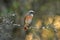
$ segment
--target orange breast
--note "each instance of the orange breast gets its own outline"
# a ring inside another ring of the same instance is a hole
[[[24,20],[31,20],[32,18],[32,16],[26,16],[26,19]]]

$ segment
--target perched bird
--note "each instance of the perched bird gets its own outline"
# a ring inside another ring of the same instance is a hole
[[[24,30],[27,30],[29,25],[31,24],[33,17],[34,12],[35,11],[32,10],[28,11],[28,12],[24,19]]]

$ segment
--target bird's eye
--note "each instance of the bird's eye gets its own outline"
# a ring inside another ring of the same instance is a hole
[[[30,12],[30,14],[33,14],[33,12]]]
[[[29,12],[32,13],[34,12]]]

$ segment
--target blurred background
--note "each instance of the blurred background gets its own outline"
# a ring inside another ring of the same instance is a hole
[[[0,40],[60,40],[60,0],[0,0]],[[35,12],[31,26],[32,27],[34,27],[27,30],[29,31],[25,32],[23,29],[24,21],[24,17],[29,10],[34,10]],[[37,28],[34,28],[35,27]]]

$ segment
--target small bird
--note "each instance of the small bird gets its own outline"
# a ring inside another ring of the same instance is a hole
[[[28,12],[24,19],[24,30],[26,31],[27,30],[29,25],[31,24],[33,17],[34,12],[35,11],[32,10],[28,11]]]

